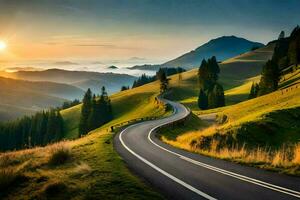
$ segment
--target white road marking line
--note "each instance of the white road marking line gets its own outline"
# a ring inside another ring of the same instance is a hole
[[[132,154],[143,162],[151,167],[157,171],[171,179],[179,184],[192,191],[205,198],[209,200],[217,200],[217,199],[197,189],[181,180],[172,175],[158,167],[141,156],[136,153],[127,146],[124,142],[122,138],[122,134],[129,128],[138,125],[136,124],[131,126],[130,126],[123,130],[119,135],[119,139],[122,145]]]
[[[219,168],[213,166],[194,160],[182,155],[167,149],[161,146],[156,143],[151,139],[151,135],[156,129],[169,123],[171,122],[167,122],[159,125],[151,129],[148,135],[148,140],[150,140],[150,142],[163,150],[175,155],[182,159],[202,167],[221,173],[225,175],[229,176],[248,182],[267,188],[275,191],[290,195],[295,197],[300,198],[300,192],[286,188],[272,184],[249,177],[242,175],[229,171]],[[176,113],[178,108],[174,108],[174,113]],[[184,107],[187,113],[189,111]]]

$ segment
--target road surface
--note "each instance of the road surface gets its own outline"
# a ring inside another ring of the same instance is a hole
[[[257,200],[262,199],[266,200],[287,199],[300,199],[300,178],[278,174],[267,171],[240,165],[227,161],[212,158],[189,152],[175,148],[164,143],[155,137],[155,129],[165,124],[184,118],[189,112],[183,105],[174,102],[168,101],[174,108],[174,113],[169,117],[157,120],[142,122],[128,127],[114,137],[114,145],[117,151],[125,161],[130,169],[139,176],[148,182],[159,191],[168,199],[229,199],[227,200],[242,199]]]

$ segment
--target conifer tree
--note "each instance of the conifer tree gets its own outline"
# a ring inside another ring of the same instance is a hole
[[[223,87],[219,84],[215,84],[214,88],[213,92],[214,90],[215,100],[215,107],[213,108],[225,106],[225,99]]]
[[[96,99],[96,97],[97,96],[93,95],[91,107],[92,107],[91,112],[88,118],[88,131],[90,131],[96,128],[97,128],[98,123],[96,122],[99,121],[99,108],[98,103]]]
[[[89,130],[88,123],[88,119],[91,113],[92,109],[92,93],[90,89],[88,89],[84,96],[83,100],[82,101],[81,113],[79,125],[79,135],[81,136],[87,134]]]
[[[220,69],[215,56],[213,56],[213,57],[207,60],[203,59],[198,71],[198,75],[200,88],[200,91],[198,99],[198,107],[202,109],[213,108],[226,105],[225,104],[224,93],[222,86],[217,82],[218,78],[218,74],[220,73]],[[203,102],[202,98],[203,99],[208,99]],[[207,106],[203,106],[206,105],[207,103]],[[206,98],[203,97],[206,96]]]
[[[279,80],[279,71],[277,63],[271,60],[270,60],[264,65],[260,81],[259,88],[259,95],[263,95],[274,91],[277,89]]]
[[[167,91],[168,87],[168,81],[169,81],[165,72],[162,68],[160,68],[156,75],[158,80],[160,81],[160,92],[162,93]]]
[[[207,109],[208,107],[208,98],[203,89],[200,89],[198,100],[198,107],[203,110]]]
[[[252,83],[250,91],[248,98],[249,99],[255,98],[254,93],[255,87],[254,83]]]

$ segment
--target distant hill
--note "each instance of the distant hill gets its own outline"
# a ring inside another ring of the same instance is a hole
[[[0,121],[14,119],[18,117],[22,116],[26,114],[31,114],[39,110],[46,109],[52,107],[61,106],[64,101],[67,101],[67,99],[82,98],[84,91],[74,86],[69,85],[65,84],[48,82],[34,82],[1,77],[0,78],[0,97]]]
[[[206,59],[212,56],[217,56],[218,61],[222,61],[249,51],[254,47],[260,47],[265,46],[261,43],[255,42],[234,36],[224,36],[211,40],[192,51],[182,55],[172,60],[167,62],[160,65],[149,65],[135,66],[131,69],[141,69],[156,70],[160,67],[182,67],[188,69],[194,68],[199,66],[201,62],[204,58]]]
[[[113,65],[111,66],[109,66],[108,69],[117,69],[119,68]]]
[[[52,82],[70,84],[78,87],[84,90],[88,88],[93,88],[95,85],[95,81],[98,82],[99,89],[93,92],[100,92],[100,87],[105,86],[108,92],[111,93],[119,91],[122,85],[131,85],[136,78],[136,77],[130,75],[124,74],[108,73],[104,73],[81,71],[71,71],[59,69],[49,69],[42,71],[20,71],[13,73],[8,73],[2,72],[3,76],[12,78],[28,80],[33,81],[48,81]]]

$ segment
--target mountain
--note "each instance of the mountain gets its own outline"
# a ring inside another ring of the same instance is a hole
[[[212,56],[216,56],[219,62],[227,59],[241,54],[251,50],[254,47],[260,47],[265,46],[261,43],[255,42],[234,36],[224,36],[211,40],[192,51],[184,54],[174,59],[162,64],[157,66],[153,65],[135,66],[130,69],[141,69],[156,70],[160,67],[182,67],[186,69],[189,69],[193,68],[198,67],[203,59],[206,59]]]
[[[124,74],[108,73],[104,73],[81,71],[71,71],[59,69],[49,69],[42,71],[20,71],[13,73],[8,73],[2,72],[2,76],[19,79],[34,81],[48,81],[52,82],[70,84],[85,90],[90,87],[91,88],[95,88],[94,92],[100,92],[101,86],[105,86],[108,92],[111,93],[119,91],[122,85],[131,85],[136,78],[136,77],[130,75]],[[99,87],[98,90],[94,87],[97,81]]]
[[[61,106],[64,101],[70,100],[76,98],[82,98],[84,91],[74,86],[64,84],[49,82],[36,82],[0,77],[0,97],[0,121],[13,119],[27,114],[31,114],[39,110],[46,109],[50,107],[54,107]]]

